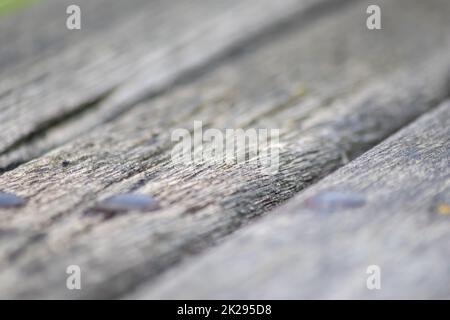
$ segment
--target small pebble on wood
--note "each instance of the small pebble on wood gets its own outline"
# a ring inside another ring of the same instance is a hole
[[[113,196],[103,201],[94,207],[89,213],[98,212],[104,213],[109,215],[113,215],[129,211],[142,211],[140,212],[153,211],[159,209],[160,207],[157,200],[152,197],[145,195],[128,193],[130,194],[122,194]]]
[[[364,196],[358,193],[351,192],[331,191],[327,191],[314,196],[306,200],[306,206],[311,209],[329,213],[337,211],[341,209],[351,209],[360,207],[364,205],[366,201]]]
[[[12,208],[19,207],[23,205],[24,205],[25,201],[21,198],[13,194],[8,193],[4,193],[0,192],[0,209],[3,208]]]

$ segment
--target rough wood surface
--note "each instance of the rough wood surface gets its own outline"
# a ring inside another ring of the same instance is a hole
[[[246,229],[240,231],[220,247],[215,248],[190,264],[183,264],[160,279],[159,285],[141,288],[133,297],[143,298],[236,299],[283,299],[326,298],[341,299],[356,298],[423,299],[450,298],[450,263],[448,259],[450,239],[450,100],[406,128],[301,194],[274,212]],[[367,277],[366,270],[369,265],[379,265],[381,272],[381,290],[368,290],[366,286]],[[332,191],[348,194],[344,201],[334,202],[333,206],[326,206],[324,195]],[[356,197],[364,199],[357,207],[351,208]]]
[[[101,298],[122,296],[145,280],[151,281],[176,263],[213,244],[257,215],[261,215],[371,147],[433,107],[448,96],[448,79],[450,71],[448,20],[450,5],[447,0],[379,1],[386,13],[384,30],[370,33],[365,27],[365,10],[369,2],[362,1],[350,6],[323,6],[305,19],[291,24],[258,40],[246,43],[246,50],[237,52],[187,81],[182,82],[165,94],[142,101],[129,110],[43,156],[0,175],[0,190],[17,194],[27,200],[26,207],[0,212],[0,298],[44,298],[67,297]],[[169,160],[173,144],[169,138],[174,128],[191,128],[194,120],[202,120],[206,126],[217,128],[277,128],[281,129],[280,148],[280,172],[274,175],[250,164],[214,166],[207,164],[188,167],[176,166]],[[161,203],[161,210],[143,213],[133,212],[106,220],[99,216],[84,214],[101,200],[115,194],[132,191],[154,196]],[[65,268],[72,264],[80,265],[83,271],[83,290],[67,291]],[[142,98],[139,89],[142,77],[123,83],[119,92]],[[115,116],[118,104],[111,96],[103,101],[93,119],[109,110]],[[73,122],[75,131],[65,122],[59,127],[57,133],[76,132],[87,129],[85,119]],[[210,38],[206,35],[183,52],[211,47]],[[265,17],[263,9],[252,27],[261,28],[259,20]],[[3,161],[11,163],[10,154],[4,154]],[[233,32],[240,33],[244,25],[237,25]],[[22,152],[16,145],[10,152]],[[255,17],[249,3],[248,14]],[[81,81],[77,73],[72,81]],[[136,57],[125,55],[128,62]],[[233,37],[224,31],[223,37]],[[145,92],[151,91],[145,82]],[[280,16],[287,13],[280,8]],[[102,115],[96,121],[104,122]]]
[[[35,157],[68,140],[116,117],[142,99],[163,91],[181,76],[196,68],[205,67],[254,39],[283,27],[283,23],[293,19],[301,19],[312,10],[320,10],[322,3],[343,3],[349,1],[339,0],[285,0],[281,1],[257,0],[236,1],[184,0],[175,4],[165,1],[152,1],[143,6],[142,1],[91,1],[82,1],[79,5],[87,17],[82,23],[82,30],[71,31],[65,30],[65,2],[56,4],[52,2],[46,5],[50,10],[41,18],[51,17],[42,30],[34,32],[24,32],[31,39],[20,37],[12,43],[12,53],[5,52],[5,63],[20,50],[32,50],[30,55],[19,55],[20,66],[4,71],[0,83],[0,123],[2,127],[0,139],[0,168],[7,169]],[[55,44],[48,49],[39,51],[32,46],[37,44],[47,48],[46,41]],[[14,38],[16,31],[12,35],[0,33],[0,40]],[[24,23],[26,30],[35,27],[35,22]],[[42,52],[38,60],[32,56],[35,52]],[[77,32],[83,35],[65,37]],[[25,14],[23,20],[28,21],[29,14]],[[108,16],[109,10],[117,12]],[[116,13],[123,9],[123,15]],[[35,9],[38,14],[43,10]],[[51,50],[46,54],[41,51]]]

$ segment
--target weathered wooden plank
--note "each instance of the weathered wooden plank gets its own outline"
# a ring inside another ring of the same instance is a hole
[[[448,260],[450,235],[450,105],[449,101],[344,167],[278,209],[274,213],[235,235],[223,245],[210,251],[190,264],[183,264],[160,279],[157,285],[140,289],[133,297],[146,298],[231,298],[235,299],[364,298],[439,298],[450,298],[450,264]],[[379,265],[381,272],[381,290],[368,290],[366,286],[366,271],[369,265]]]
[[[365,29],[364,9],[368,1],[330,14],[315,16],[308,25],[301,25],[264,46],[234,59],[196,81],[182,86],[163,96],[143,102],[121,117],[42,157],[0,176],[1,190],[15,193],[27,199],[26,207],[1,212],[0,224],[6,239],[0,243],[0,297],[117,297],[146,279],[153,279],[177,262],[228,234],[256,215],[264,213],[343,164],[346,158],[353,158],[432,107],[448,95],[449,58],[447,49],[450,41],[445,25],[450,3],[438,0],[428,1],[381,1],[389,14],[390,28],[374,34]],[[262,168],[249,165],[220,165],[176,166],[171,161],[171,132],[177,128],[190,128],[194,120],[202,120],[209,128],[280,128],[280,173],[271,176]],[[104,221],[102,217],[84,214],[100,200],[117,193],[131,190],[153,196],[160,201],[162,209],[146,213],[134,212]],[[65,268],[70,264],[79,264],[83,271],[83,291],[68,291],[65,287]],[[413,25],[416,33],[409,32]]]
[[[0,138],[0,167],[7,168],[30,159],[90,129],[100,123],[106,122],[120,114],[145,96],[150,96],[163,90],[178,78],[181,74],[204,65],[270,28],[274,28],[283,21],[295,18],[303,18],[302,14],[325,3],[342,3],[347,1],[335,0],[307,0],[259,1],[255,0],[237,1],[186,0],[175,3],[165,1],[151,2],[145,7],[137,5],[139,10],[125,10],[124,16],[113,15],[114,24],[91,34],[90,21],[106,19],[105,13],[101,13],[105,3],[101,0],[98,10],[88,10],[95,7],[90,3],[85,13],[93,16],[83,23],[82,29],[74,32],[83,33],[75,42],[32,62],[3,73],[0,85],[0,123],[2,127]],[[53,20],[60,25],[65,14],[61,13]],[[64,38],[69,31],[58,32],[57,38]],[[61,10],[61,4],[51,10],[55,14]],[[74,119],[80,120],[70,127],[69,122]],[[46,32],[39,32],[38,40],[43,42],[41,34]],[[63,126],[65,130],[57,130],[58,125]],[[54,29],[54,23],[47,27]],[[20,147],[24,148],[13,154]]]

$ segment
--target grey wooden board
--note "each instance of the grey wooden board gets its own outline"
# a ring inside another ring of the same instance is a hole
[[[365,12],[368,2],[329,11],[324,7],[312,18],[273,35],[263,44],[235,56],[196,80],[176,87],[166,94],[142,102],[120,117],[87,133],[41,157],[0,176],[1,190],[15,193],[27,199],[27,206],[18,210],[1,211],[0,224],[3,240],[0,244],[0,296],[5,298],[100,297],[119,297],[145,280],[156,279],[159,274],[183,259],[211,245],[256,216],[266,212],[375,144],[431,108],[448,95],[449,58],[448,1],[426,1],[380,1],[386,12],[386,28],[378,32],[370,32],[365,27]],[[201,120],[211,128],[281,128],[280,173],[271,176],[262,168],[249,165],[213,166],[208,163],[194,167],[174,166],[169,159],[173,144],[169,137],[174,128],[190,128],[194,120]],[[104,221],[101,216],[85,216],[84,212],[109,195],[131,190],[155,196],[161,202],[162,210],[144,214],[136,212]],[[67,291],[65,268],[71,264],[79,264],[83,271],[83,291]],[[70,166],[61,167],[62,160],[70,160]]]
[[[448,258],[450,251],[450,100],[333,174],[327,177],[266,217],[247,228],[236,233],[223,245],[210,250],[190,263],[182,264],[159,279],[157,285],[144,286],[129,298],[214,299],[333,299],[378,298],[399,299],[450,298],[450,262]],[[355,209],[336,206],[332,211],[311,205],[311,200],[332,191],[351,193],[363,197],[365,203]],[[368,290],[366,284],[369,275],[366,271],[369,265],[379,265],[381,272],[381,290]]]
[[[90,18],[81,24],[83,29],[71,32],[86,35],[75,37],[71,43],[62,44],[62,48],[2,73],[0,84],[0,124],[2,128],[0,139],[0,167],[7,168],[30,159],[117,116],[144,97],[153,95],[165,89],[182,74],[204,65],[262,32],[275,28],[284,21],[294,18],[302,18],[302,13],[328,2],[336,3],[347,2],[342,0],[284,0],[280,1],[258,0],[235,1],[187,0],[172,2],[150,2],[145,8],[137,4],[136,10],[125,10],[124,16],[117,14],[111,16],[112,22],[98,27],[96,32],[91,32],[89,24],[97,18],[103,20],[109,18],[102,11],[105,0],[90,1],[85,11],[82,3],[81,8]],[[65,29],[64,14],[60,4],[48,11],[59,16],[42,31],[37,31],[37,42],[45,42],[46,37],[52,36],[44,31],[55,29],[55,24]],[[56,31],[56,38],[64,38],[69,31]],[[23,43],[18,40],[17,47],[25,47],[30,41]],[[11,155],[19,147],[24,147],[16,153]],[[128,5],[115,5],[120,9]],[[100,1],[97,5],[90,3]],[[64,129],[58,130],[61,125]]]

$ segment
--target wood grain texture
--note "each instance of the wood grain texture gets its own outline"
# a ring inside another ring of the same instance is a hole
[[[158,285],[140,289],[133,297],[144,298],[199,299],[318,299],[392,298],[399,299],[449,299],[450,264],[448,260],[450,235],[450,100],[409,126],[293,199],[287,204],[248,228],[237,233],[223,245],[210,251],[191,263],[183,264],[158,280]],[[346,208],[344,203],[334,203],[334,207],[324,211],[318,203],[312,204],[312,200],[331,191],[363,196],[364,204],[355,208]],[[366,270],[369,265],[378,265],[381,269],[381,290],[368,290],[366,286]]]
[[[210,246],[258,215],[263,214],[374,145],[433,107],[448,96],[448,82],[450,59],[447,54],[450,41],[446,26],[450,3],[443,1],[380,1],[386,11],[386,29],[372,34],[364,27],[366,2],[332,11],[322,9],[306,23],[295,24],[280,34],[270,35],[272,39],[236,55],[194,81],[181,84],[166,94],[143,101],[122,115],[39,158],[0,175],[1,190],[18,194],[27,200],[26,207],[0,212],[0,229],[3,240],[0,244],[0,297],[7,298],[81,298],[120,297],[145,280],[153,280],[164,271],[186,258]],[[171,132],[177,128],[191,128],[194,120],[201,120],[208,128],[280,128],[280,170],[275,176],[249,164],[177,166],[171,162]],[[106,197],[128,190],[154,196],[161,204],[162,210],[147,213],[133,212],[104,221],[102,216],[88,216],[84,213]],[[69,292],[65,286],[65,268],[72,264],[80,265],[83,271],[83,290]],[[69,161],[69,165],[62,166],[62,161]]]
[[[26,29],[22,32],[33,40],[20,38],[12,43],[12,53],[4,52],[6,56],[15,56],[17,51],[26,50],[39,51],[32,46],[47,46],[47,42],[55,43],[47,53],[2,73],[0,85],[0,122],[2,129],[0,140],[0,167],[7,169],[37,156],[68,140],[118,116],[137,102],[164,90],[183,74],[205,65],[263,33],[292,18],[302,19],[302,14],[327,2],[338,3],[348,2],[341,0],[306,0],[260,1],[252,0],[238,1],[182,0],[175,4],[164,1],[150,1],[144,7],[142,2],[95,0],[81,3],[82,13],[86,12],[86,19],[82,21],[82,29],[75,31],[64,30],[66,16],[63,3],[44,5],[50,12],[38,15],[36,20],[50,18],[51,23],[43,23],[43,29],[37,28],[34,22],[25,23]],[[2,35],[8,39],[19,33],[14,31],[12,35]],[[28,32],[30,27],[36,27],[36,32]],[[22,20],[31,19],[28,12]],[[42,13],[36,4],[37,14]],[[117,12],[108,16],[109,10]],[[11,17],[11,23],[17,22]],[[80,36],[71,36],[78,32]]]

